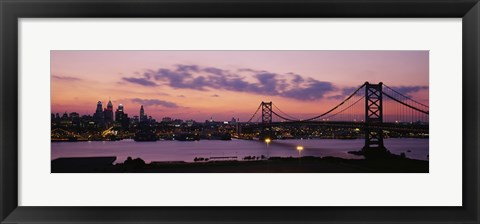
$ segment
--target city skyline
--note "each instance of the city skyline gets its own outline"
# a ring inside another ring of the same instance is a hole
[[[355,89],[366,81],[373,83],[382,81],[402,92],[428,105],[428,51],[51,51],[51,71],[52,113],[76,112],[83,115],[91,115],[95,113],[95,105],[99,100],[105,106],[110,98],[116,109],[119,104],[125,105],[125,113],[132,117],[139,114],[139,109],[142,104],[148,114],[159,121],[164,117],[201,121],[212,118],[219,121],[228,120],[234,117],[246,122],[261,101],[273,101],[288,113],[300,118],[304,118],[320,113],[339,102]]]
[[[104,117],[100,119],[105,120],[112,122],[121,120],[123,116],[130,119],[138,119],[139,121],[143,119],[152,119],[158,122],[162,121],[166,119],[187,121],[189,120],[197,122],[203,122],[207,120],[212,121],[218,121],[223,122],[228,120],[211,120],[214,118],[212,117],[201,120],[188,119],[186,120],[168,116],[160,117],[156,119],[149,115],[145,109],[144,110],[144,105],[140,105],[140,108],[137,109],[138,113],[136,114],[134,113],[130,115],[128,113],[124,113],[125,109],[125,105],[119,103],[116,108],[110,99],[107,104],[107,107],[103,107],[104,103],[100,101],[96,102],[97,109],[92,113],[87,113],[83,114],[76,111],[52,112],[52,117],[60,118],[66,115],[70,118],[72,117],[71,114],[74,114],[74,116],[80,116],[78,117],[87,116],[93,118],[100,113],[102,113]],[[237,118],[232,117],[229,121],[233,119],[237,120]],[[107,118],[104,116],[108,116]]]

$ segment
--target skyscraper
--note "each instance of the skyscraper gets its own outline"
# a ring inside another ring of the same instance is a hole
[[[102,103],[103,102],[99,101],[97,103],[96,111],[93,116],[94,120],[97,125],[101,125],[104,124],[104,115],[102,107]]]
[[[122,119],[124,115],[124,108],[122,104],[119,104],[119,105],[115,113],[115,121],[120,122],[121,122]]]
[[[73,126],[78,127],[80,126],[80,116],[77,112],[73,112],[69,114],[70,120],[71,118],[72,124]]]
[[[119,104],[119,105],[115,113],[115,121],[121,125],[123,129],[128,129],[130,123],[130,119],[128,118],[128,114],[124,113],[124,108],[122,104]]]
[[[140,112],[140,122],[143,122],[147,120],[147,117],[144,111],[144,109],[143,105],[141,105]]]
[[[108,124],[113,123],[113,105],[111,101],[109,99],[108,105],[107,103],[107,108],[105,108],[104,113],[104,118],[106,123]]]

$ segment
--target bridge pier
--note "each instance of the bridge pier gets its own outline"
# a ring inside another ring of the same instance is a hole
[[[363,148],[362,147],[362,152],[365,157],[380,157],[385,156],[390,154],[384,145],[383,139],[383,131],[380,126],[383,122],[383,112],[382,87],[383,83],[381,82],[378,84],[371,84],[367,82],[365,84],[365,144]]]

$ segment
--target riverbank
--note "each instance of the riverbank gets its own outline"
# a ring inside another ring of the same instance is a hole
[[[124,163],[112,164],[101,167],[96,166],[94,169],[90,169],[77,158],[75,163],[66,163],[63,157],[64,167],[56,165],[56,160],[52,160],[52,173],[86,172],[87,173],[429,173],[429,162],[393,156],[388,158],[378,159],[345,159],[333,157],[312,157],[292,158],[283,158],[275,157],[267,160],[245,161],[220,161],[198,162],[187,163],[182,161],[166,162],[153,162],[146,164],[140,159],[127,160]],[[80,167],[86,168],[84,170],[73,167],[68,167],[68,164],[76,164]],[[88,164],[88,159],[82,162]],[[76,158],[71,158],[73,162]]]

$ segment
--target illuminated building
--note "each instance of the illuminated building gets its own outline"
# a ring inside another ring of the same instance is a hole
[[[119,105],[115,113],[115,121],[121,124],[122,128],[127,129],[128,129],[130,123],[130,119],[128,118],[128,114],[124,113],[124,108],[122,104],[119,104]]]
[[[104,115],[105,123],[109,124],[112,123],[113,123],[113,105],[111,101],[109,99],[109,101],[107,105],[107,109],[106,107],[104,111]]]
[[[99,101],[97,103],[96,111],[93,116],[94,120],[94,121],[97,125],[101,125],[104,124],[104,115],[103,110],[102,103],[103,102]]]
[[[140,122],[144,122],[148,120],[147,113],[146,115],[144,109],[143,105],[141,105],[140,112]]]
[[[115,121],[120,122],[121,122],[124,116],[124,108],[122,104],[119,104],[119,105],[115,113]]]

